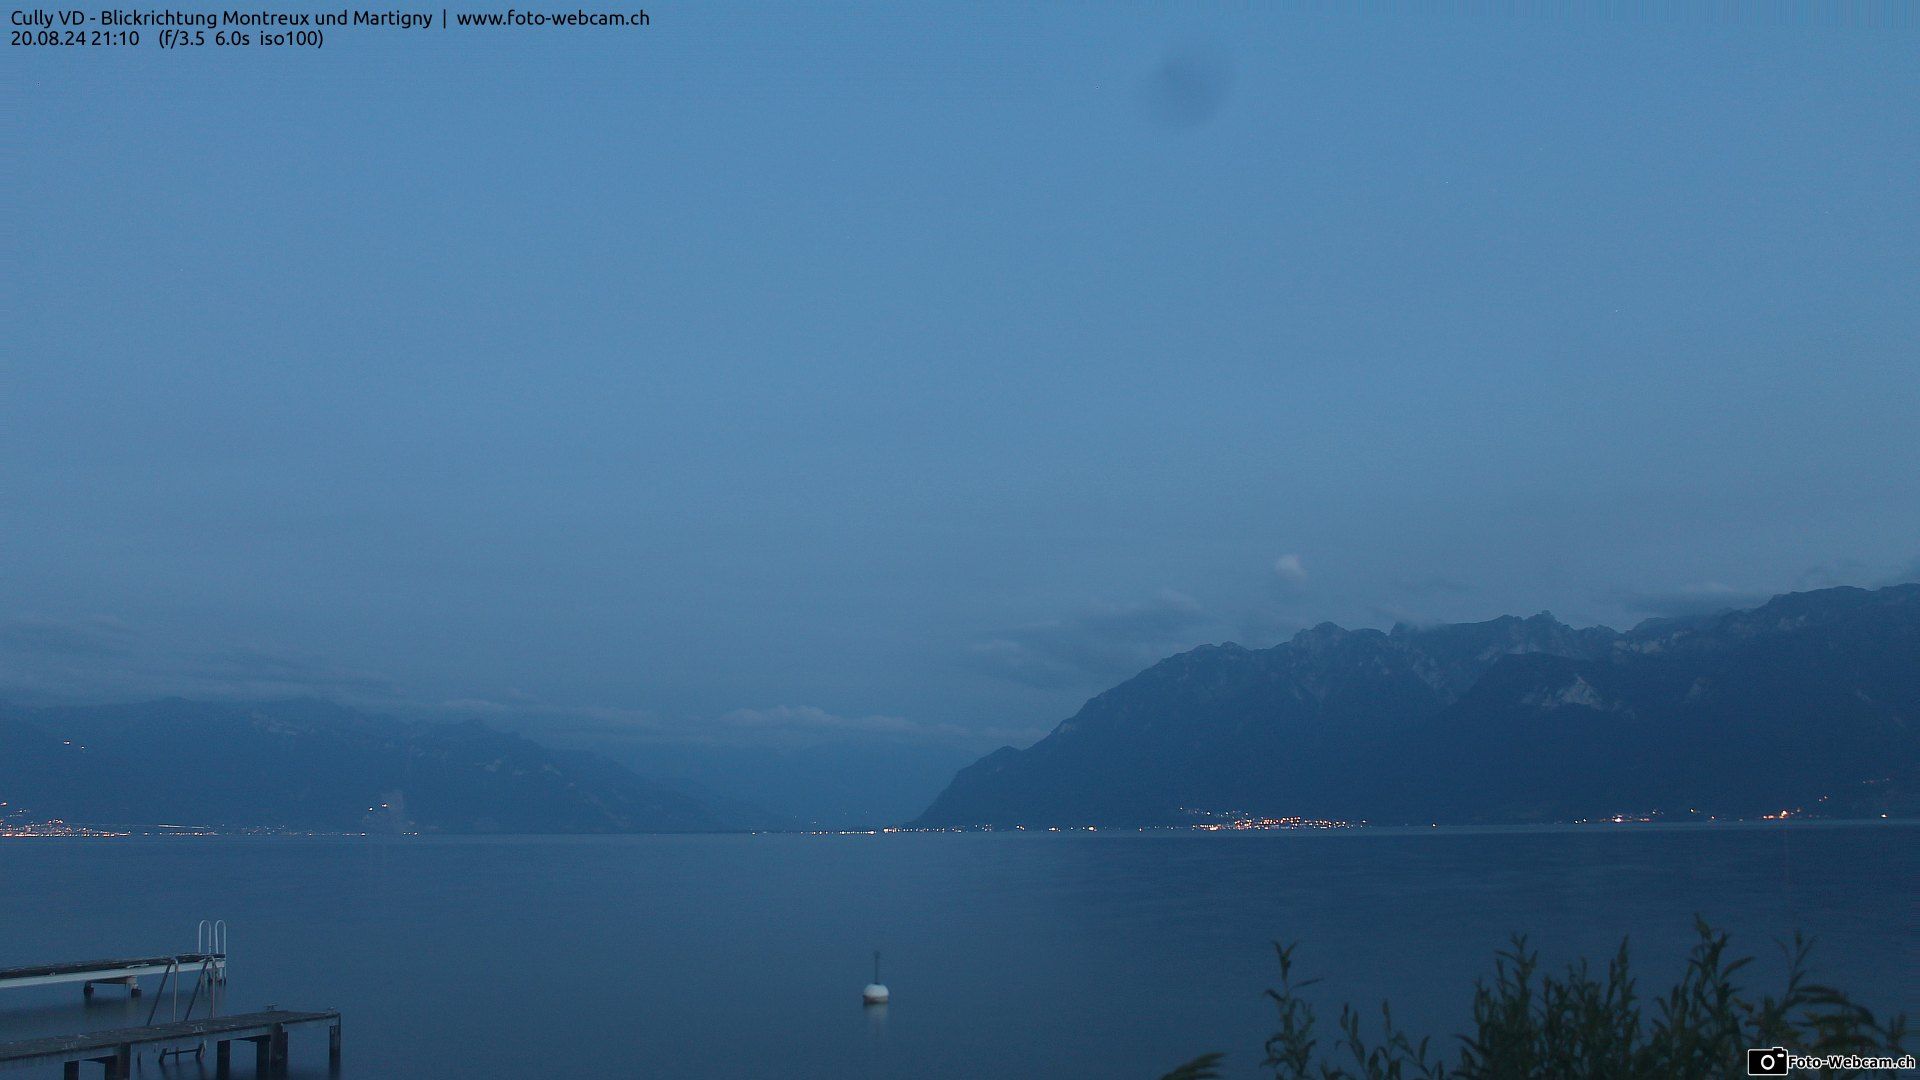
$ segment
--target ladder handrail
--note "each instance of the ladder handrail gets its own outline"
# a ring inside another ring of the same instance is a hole
[[[211,920],[201,919],[196,929],[196,951],[204,955],[211,955],[218,958],[217,969],[215,973],[219,981],[225,981],[228,952],[228,930],[226,921],[222,919]]]
[[[213,961],[209,959],[202,961],[200,974],[194,985],[185,1015],[175,1019],[191,1019],[193,1009],[198,1000],[202,984],[207,982]],[[209,988],[209,1007],[212,1011],[213,1003],[210,985]],[[176,1003],[177,1001],[177,987],[176,989]]]
[[[153,1025],[160,999],[165,993],[169,979],[174,973],[178,967],[178,957],[169,959],[167,966],[162,975],[161,982],[156,991],[147,1020],[149,1026]],[[175,990],[175,1011],[177,1015],[177,984]]]
[[[196,947],[198,952],[224,955],[227,951],[227,925],[224,919],[211,920],[201,919],[196,930]]]
[[[208,1017],[219,1016],[219,1005],[216,960],[213,955],[203,952],[198,965],[199,971],[184,1013],[179,1008],[178,995],[179,979],[173,979],[172,1012],[173,1021],[191,1020],[200,997],[202,986],[206,988]],[[161,987],[157,992],[148,1020],[150,1027],[159,1002],[158,998],[165,990],[167,975],[176,971],[179,965],[177,959],[169,963],[168,973],[164,973]],[[189,1051],[176,1045],[160,1048],[155,1056],[163,1065],[168,1056],[184,1057]],[[204,1051],[205,1040],[197,1040],[191,1052],[198,1059]]]

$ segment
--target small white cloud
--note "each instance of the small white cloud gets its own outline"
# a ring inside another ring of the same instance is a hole
[[[1281,556],[1274,561],[1273,568],[1274,572],[1279,579],[1291,585],[1303,585],[1307,582],[1309,575],[1300,556],[1292,552]]]

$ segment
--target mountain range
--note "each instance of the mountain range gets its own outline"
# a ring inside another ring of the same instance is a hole
[[[84,823],[339,831],[480,833],[564,833],[725,830],[776,824],[751,807],[668,787],[590,753],[557,750],[478,724],[405,723],[313,699],[241,704],[165,699],[140,704],[0,711],[0,819],[58,819]]]
[[[1912,814],[1920,796],[1920,583],[1876,589],[1838,588],[1777,596],[1760,607],[1690,618],[1649,620],[1624,633],[1601,627],[1574,629],[1545,614],[1462,624],[1355,631],[1324,623],[1266,650],[1214,644],[1175,655],[1088,701],[1080,711],[1025,751],[1006,746],[961,771],[913,825],[924,827],[1032,825],[1172,825],[1241,815],[1418,824],[1570,821],[1624,815],[1680,819],[1798,813],[1831,816]]]
[[[1350,630],[1323,623],[1269,649],[1209,644],[1168,658],[1099,695],[1029,749],[1002,748],[960,771],[912,826],[1172,826],[1245,817],[1408,823],[1529,823],[1614,817],[1735,818],[1787,813],[1838,817],[1920,813],[1920,583],[1871,590],[1840,588],[1783,595],[1753,609],[1645,622],[1626,632],[1566,626],[1545,613],[1466,624]],[[0,822],[59,818],[84,824],[439,833],[708,831],[792,827],[863,815],[821,794],[866,789],[901,756],[832,757],[789,792],[765,777],[798,768],[796,756],[675,761],[649,750],[652,768],[687,774],[666,782],[584,750],[555,749],[483,725],[404,722],[313,699],[247,703],[164,700],[131,704],[34,709],[0,706]],[[917,771],[896,778],[901,799],[940,782],[932,751]],[[741,800],[749,791],[783,803],[783,814]]]

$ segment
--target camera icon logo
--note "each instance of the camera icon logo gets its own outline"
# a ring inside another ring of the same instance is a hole
[[[1789,1058],[1788,1051],[1782,1047],[1749,1049],[1746,1052],[1746,1071],[1748,1076],[1765,1077],[1784,1077],[1789,1075]]]

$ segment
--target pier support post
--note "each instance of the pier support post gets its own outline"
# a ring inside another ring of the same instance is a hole
[[[131,1077],[132,1053],[132,1044],[122,1044],[116,1048],[107,1068],[107,1073],[110,1080],[127,1080]]]
[[[125,976],[127,977],[93,980],[88,980],[83,983],[83,997],[90,1000],[94,997],[96,988],[99,984],[117,984],[127,987],[131,996],[137,997],[141,995],[142,991],[136,976]]]
[[[262,1036],[251,1039],[255,1047],[255,1076],[260,1077],[271,1076],[270,1053],[269,1045],[270,1037]]]
[[[81,1062],[77,1060],[72,1060],[64,1063],[63,1072],[63,1080],[79,1080]]]
[[[329,1027],[329,1070],[332,1075],[338,1075],[340,1071],[342,1054],[341,1043],[341,1022],[336,1019]]]
[[[228,1080],[231,1074],[231,1053],[232,1045],[231,1040],[220,1040],[216,1042],[215,1067],[215,1073],[217,1080]]]
[[[288,1035],[284,1026],[276,1024],[269,1039],[272,1075],[278,1077],[286,1075],[288,1071],[289,1057]]]

